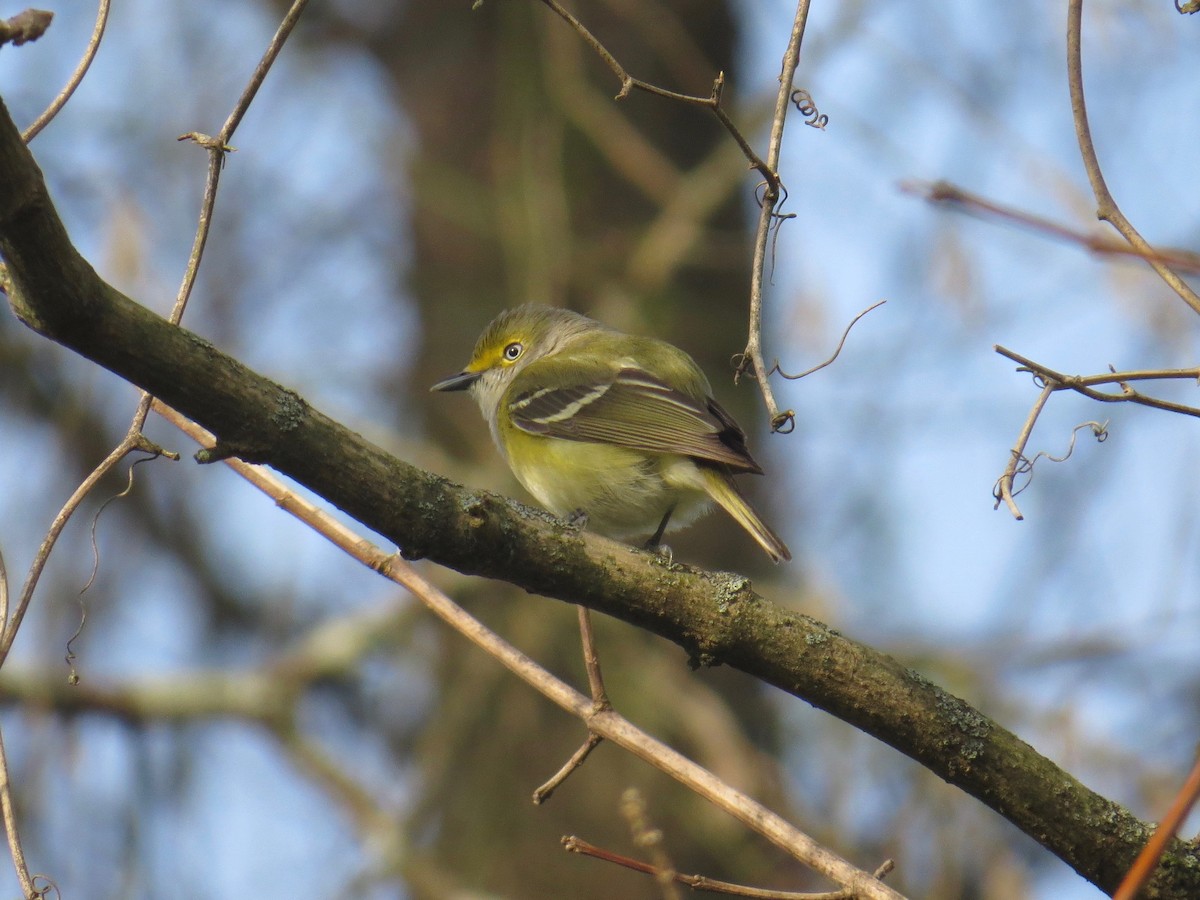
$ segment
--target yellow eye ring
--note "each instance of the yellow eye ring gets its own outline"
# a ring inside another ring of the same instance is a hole
[[[502,354],[506,362],[514,362],[522,356],[524,348],[520,342],[514,341],[505,346]]]

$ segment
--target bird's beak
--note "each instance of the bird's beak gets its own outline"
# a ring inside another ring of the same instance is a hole
[[[469,389],[481,376],[483,372],[474,372],[464,371],[441,381],[433,385],[430,389],[432,391],[459,391]]]

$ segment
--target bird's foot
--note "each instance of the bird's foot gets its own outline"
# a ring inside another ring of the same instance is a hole
[[[673,565],[673,552],[670,546],[661,543],[655,539],[651,539],[644,544],[644,549],[655,554],[668,568]]]

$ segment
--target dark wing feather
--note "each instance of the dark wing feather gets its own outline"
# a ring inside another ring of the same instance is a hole
[[[529,433],[569,440],[612,444],[651,452],[679,454],[728,466],[735,471],[761,473],[761,469],[747,451],[744,433],[732,418],[711,398],[700,400],[676,390],[645,370],[628,367],[609,372],[607,380],[529,389],[510,399],[509,410],[515,426]]]

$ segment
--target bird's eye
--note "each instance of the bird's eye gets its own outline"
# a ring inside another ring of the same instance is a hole
[[[505,360],[512,362],[516,361],[523,354],[523,345],[519,342],[513,342],[504,347],[503,354]]]

